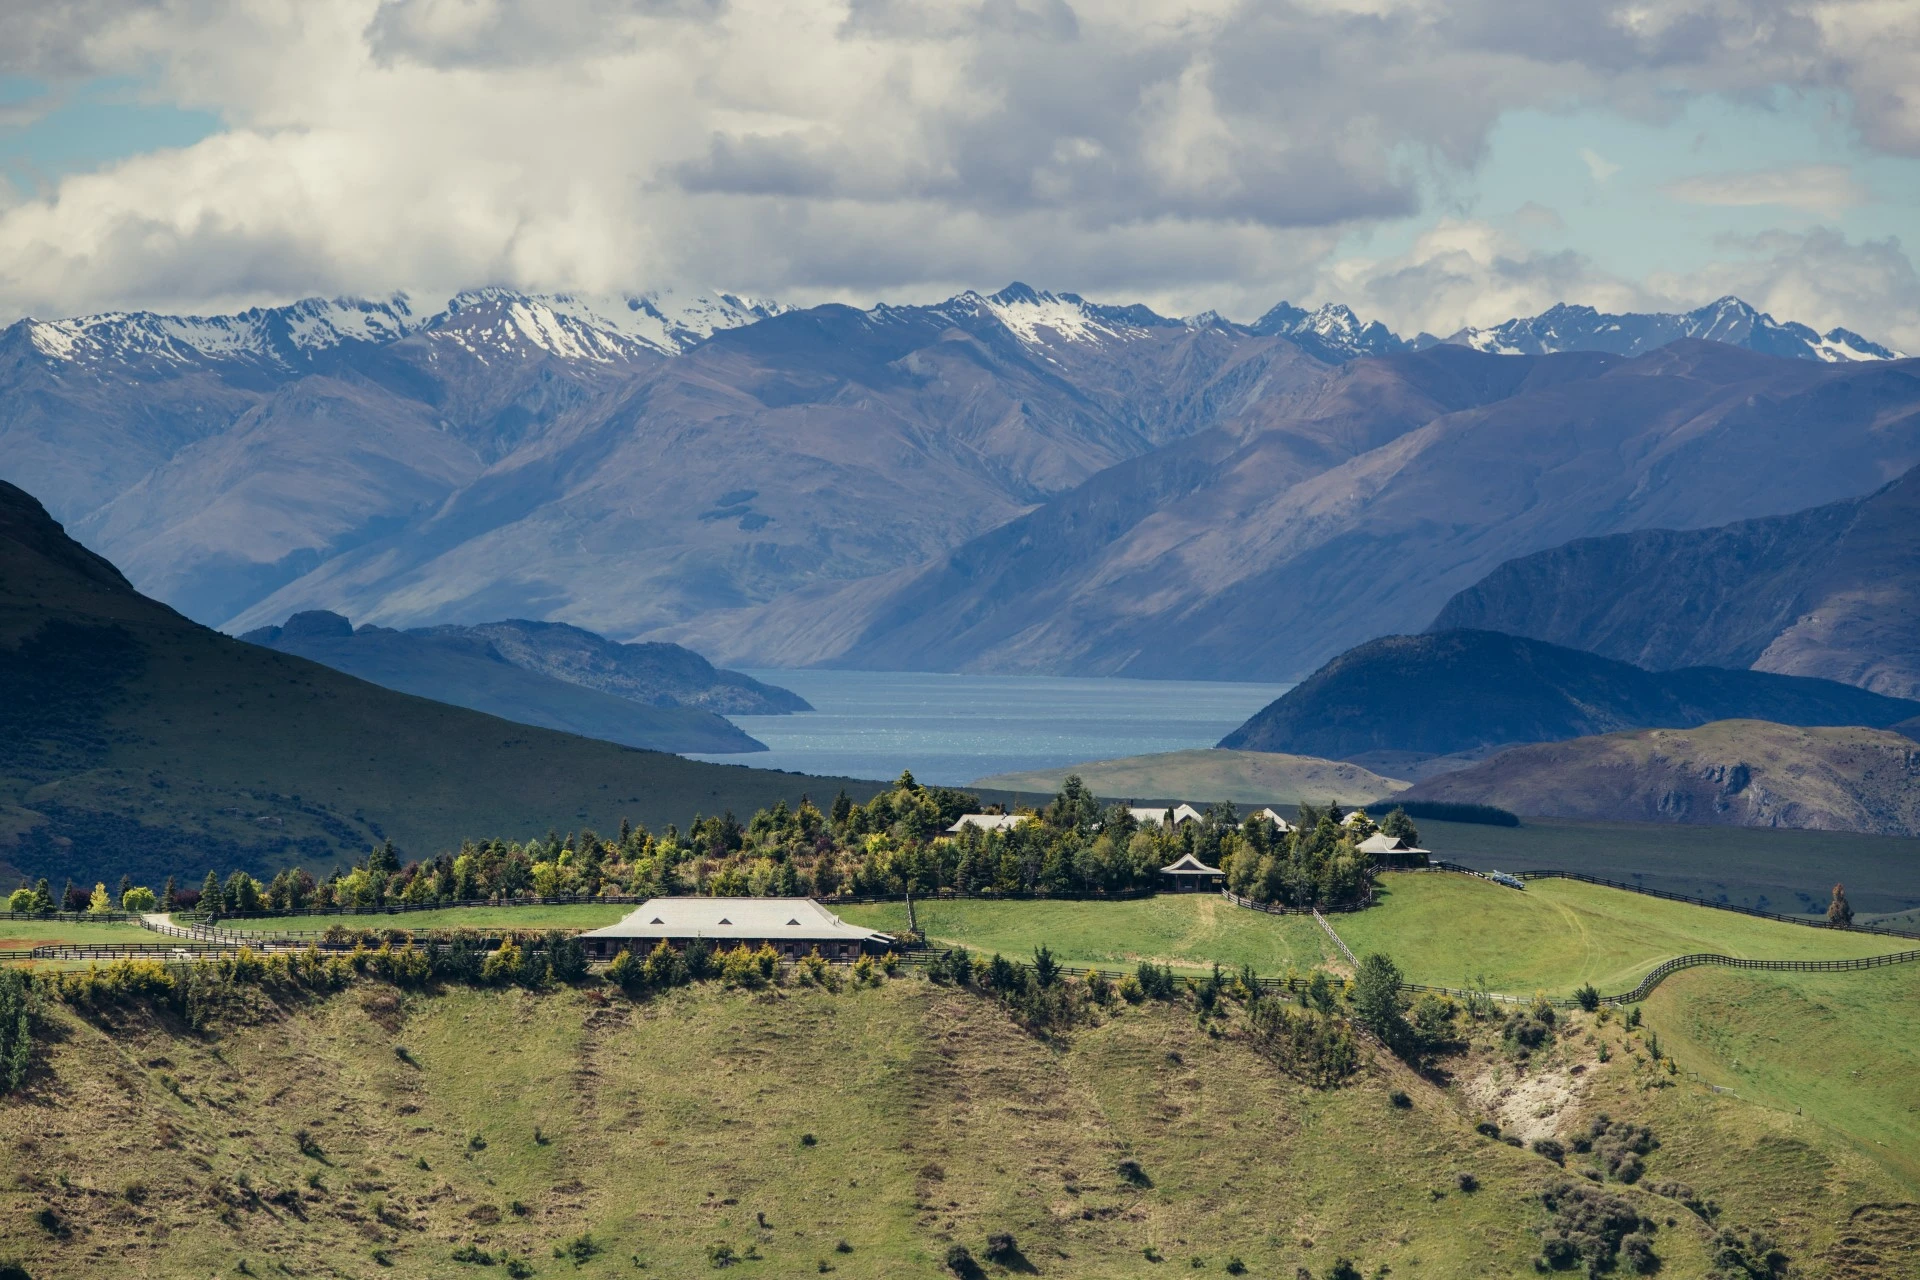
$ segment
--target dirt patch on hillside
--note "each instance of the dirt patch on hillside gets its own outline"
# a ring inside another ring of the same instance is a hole
[[[1563,1116],[1584,1093],[1584,1072],[1576,1074],[1572,1067],[1521,1069],[1513,1063],[1495,1061],[1462,1082],[1461,1090],[1471,1105],[1490,1116],[1500,1126],[1502,1134],[1519,1138],[1524,1143],[1557,1134]]]

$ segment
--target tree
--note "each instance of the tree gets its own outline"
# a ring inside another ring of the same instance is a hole
[[[1829,925],[1835,928],[1846,929],[1851,927],[1853,912],[1846,897],[1843,884],[1836,884],[1833,889],[1832,898],[1827,914]]]
[[[135,886],[127,889],[121,899],[122,910],[134,913],[143,913],[155,911],[159,905],[152,889],[142,886]]]
[[[106,888],[104,882],[98,882],[89,898],[87,909],[90,915],[107,915],[113,910],[113,900]]]
[[[31,1034],[34,999],[31,976],[23,967],[8,966],[0,969],[0,1094],[11,1092],[24,1082],[30,1060],[32,1044]]]
[[[37,897],[31,888],[23,884],[8,897],[7,910],[17,913],[31,913],[37,909]]]
[[[1386,955],[1371,952],[1361,960],[1354,980],[1353,999],[1356,1015],[1361,1023],[1397,1054],[1405,1058],[1413,1051],[1415,1038],[1401,1008],[1399,991],[1402,981],[1401,971]]]
[[[203,884],[199,904],[200,911],[209,919],[217,919],[220,915],[223,901],[221,887],[217,872],[210,870]]]
[[[1410,846],[1418,847],[1420,843],[1419,832],[1403,807],[1396,806],[1380,823],[1380,832],[1388,836],[1400,839]]]
[[[370,853],[367,864],[368,872],[383,872],[390,875],[399,870],[398,858],[391,839],[385,839],[381,845]]]
[[[1041,987],[1050,987],[1058,979],[1061,967],[1048,946],[1044,944],[1035,950],[1033,967],[1036,980]]]
[[[175,907],[177,898],[177,887],[175,877],[170,874],[165,883],[161,904],[164,909],[170,911]]]
[[[852,801],[843,788],[837,794],[831,808],[830,819],[833,826],[837,829],[846,827],[853,808]]]

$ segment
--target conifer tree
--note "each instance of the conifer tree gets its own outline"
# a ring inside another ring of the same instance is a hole
[[[1827,914],[1828,922],[1831,927],[1843,929],[1850,928],[1853,918],[1853,912],[1846,897],[1843,884],[1836,883],[1832,892],[1832,899]]]

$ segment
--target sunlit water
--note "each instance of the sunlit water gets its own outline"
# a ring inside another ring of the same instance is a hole
[[[771,748],[771,752],[695,758],[818,774],[890,779],[909,768],[921,782],[959,786],[988,775],[1100,759],[1211,746],[1290,686],[1217,682],[795,670],[753,670],[749,675],[799,693],[816,711],[785,716],[734,716],[734,723]]]

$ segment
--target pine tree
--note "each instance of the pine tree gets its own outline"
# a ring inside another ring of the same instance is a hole
[[[835,828],[844,828],[850,817],[853,807],[849,795],[842,789],[838,793],[832,807],[830,816],[832,824]]]
[[[217,872],[210,870],[203,884],[199,907],[202,914],[211,919],[219,919],[223,902],[223,896]]]
[[[162,908],[167,911],[173,910],[177,900],[177,887],[175,877],[171,875],[166,879],[164,894],[161,903]]]
[[[1836,884],[1833,889],[1832,898],[1827,914],[1829,925],[1835,928],[1846,929],[1851,927],[1853,912],[1846,897],[1843,884]]]

